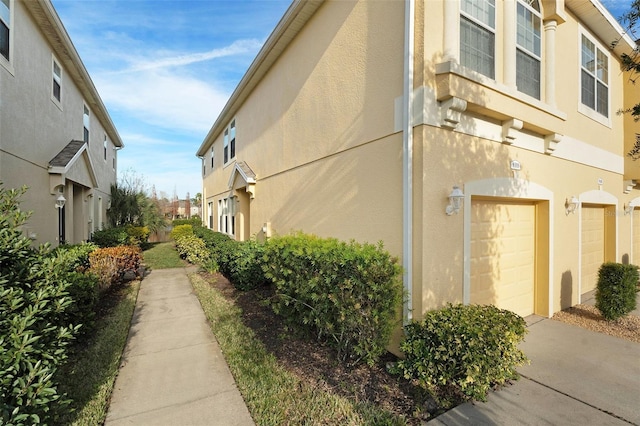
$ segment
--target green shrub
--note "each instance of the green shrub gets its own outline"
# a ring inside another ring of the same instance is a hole
[[[526,327],[524,319],[511,311],[498,309],[494,306],[464,305],[450,305],[442,309],[427,312],[422,321],[409,323],[405,328],[406,338],[400,348],[406,358],[397,363],[397,369],[405,378],[415,380],[429,391],[437,387],[449,388],[463,395],[463,399],[474,399],[485,401],[488,392],[492,385],[501,385],[509,380],[519,378],[516,368],[527,362],[526,356],[518,349],[518,345],[524,338]]]
[[[176,219],[172,221],[172,226],[174,227],[182,225],[190,225],[193,227],[202,227],[202,222],[200,218],[192,218],[190,219]]]
[[[72,272],[85,272],[89,267],[89,254],[100,247],[93,243],[79,243],[81,244],[69,245],[61,245],[52,251],[52,255],[57,256],[58,260],[67,271]]]
[[[141,247],[147,243],[150,235],[150,231],[148,227],[144,226],[134,226],[130,224],[124,227],[126,234],[127,232],[128,239],[126,245],[132,245]]]
[[[362,361],[372,364],[385,352],[392,331],[397,321],[397,314],[402,302],[401,271],[396,260],[383,250],[381,243],[377,245],[340,242],[335,239],[325,239],[299,233],[294,235],[270,238],[265,245],[263,260],[265,276],[275,284],[276,294],[272,302],[273,311],[284,317],[285,322],[294,329],[315,334],[318,339],[336,348],[340,357],[354,363]]]
[[[26,223],[30,214],[20,211],[19,200],[27,188],[5,190],[0,183],[0,424],[29,424],[50,423],[55,414],[54,407],[64,407],[70,401],[58,394],[57,385],[53,378],[55,372],[67,357],[67,347],[80,326],[67,324],[59,325],[65,321],[68,309],[72,302],[67,292],[70,284],[66,279],[61,279],[67,272],[64,265],[59,263],[56,256],[51,256],[47,245],[37,249],[31,248],[31,241],[22,234],[21,226]]]
[[[609,262],[602,265],[599,271],[596,293],[596,306],[606,320],[615,320],[624,316],[636,308],[636,292],[639,278],[638,267],[635,265],[627,265]]]
[[[201,227],[196,227],[192,229],[196,236],[203,240],[210,253],[212,259],[218,266],[221,273],[228,277],[232,270],[231,262],[235,257],[239,243],[225,234],[213,231],[207,228]]]
[[[101,230],[96,231],[92,234],[91,241],[97,245],[102,248],[119,246],[128,244],[129,240],[129,236],[126,230],[122,227],[115,228],[109,228]]]
[[[228,257],[227,269],[227,276],[230,281],[237,289],[245,291],[250,290],[268,284],[269,280],[265,276],[263,268],[264,244],[253,240],[249,240],[235,245],[236,250],[230,253]]]
[[[188,224],[183,224],[185,225],[180,225],[176,226],[172,229],[170,233],[170,237],[175,240],[177,240],[183,236],[187,236],[194,235],[194,231],[192,226]]]
[[[199,238],[192,234],[190,235],[182,235],[176,238],[176,248],[181,257],[185,259],[189,262],[196,265],[203,265],[210,259],[210,254],[204,242]],[[184,226],[191,226],[189,225],[181,225]]]

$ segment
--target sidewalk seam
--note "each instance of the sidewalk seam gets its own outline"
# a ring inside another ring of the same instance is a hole
[[[569,394],[565,392],[561,391],[539,381],[527,376],[520,373],[520,376],[537,384],[558,393],[592,408],[597,410],[610,416],[635,426],[640,426],[637,424],[611,412],[601,408],[594,405]]]

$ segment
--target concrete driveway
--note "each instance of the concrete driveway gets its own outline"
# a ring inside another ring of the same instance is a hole
[[[428,422],[429,425],[627,425],[640,425],[640,344],[598,333],[549,319],[529,317],[529,332],[521,347],[531,361],[531,365],[519,369],[523,377],[512,385],[490,394],[487,402],[466,403]]]

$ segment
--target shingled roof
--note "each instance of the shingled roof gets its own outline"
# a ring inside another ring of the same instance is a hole
[[[85,141],[73,140],[58,153],[49,163],[50,167],[59,167],[66,168],[75,157],[80,154],[81,150],[85,144]]]

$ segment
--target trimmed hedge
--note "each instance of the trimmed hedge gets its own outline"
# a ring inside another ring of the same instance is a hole
[[[413,322],[405,326],[406,338],[400,348],[406,358],[397,363],[397,371],[430,391],[438,387],[452,388],[454,392],[463,395],[463,399],[474,399],[485,401],[489,389],[494,385],[501,385],[508,381],[519,377],[516,368],[528,362],[526,355],[517,347],[527,333],[525,319],[510,311],[499,309],[495,306],[463,305],[449,305],[445,308],[427,312],[421,322]]]
[[[174,227],[182,225],[190,225],[193,227],[202,227],[202,223],[201,219],[197,218],[193,218],[189,219],[176,219],[172,221],[172,226]]]
[[[131,245],[141,246],[147,243],[150,232],[146,226],[142,227],[130,225],[127,225],[118,227],[105,229],[96,231],[92,234],[91,241],[96,244],[101,248]]]
[[[170,233],[170,237],[176,241],[180,238],[186,236],[190,236],[194,235],[194,233],[192,225],[186,224],[182,225],[175,226]]]
[[[232,269],[231,262],[238,248],[238,242],[232,239],[227,235],[222,233],[216,232],[204,227],[194,227],[193,229],[194,235],[202,239],[210,253],[211,257],[210,263],[218,266],[221,273],[229,278]]]
[[[634,265],[628,265],[617,263],[609,262],[603,264],[599,270],[598,275],[598,279],[595,297],[596,299],[596,306],[606,320],[612,321],[622,317],[637,308],[636,294],[639,277],[638,266]]]
[[[210,258],[210,254],[205,244],[202,240],[191,233],[191,234],[186,233],[175,237],[176,248],[180,256],[184,259],[193,264],[204,266],[206,265]],[[186,227],[191,225],[182,225]]]
[[[267,285],[269,281],[266,277],[263,269],[264,261],[264,252],[265,248],[264,244],[253,240],[228,245],[229,250],[225,265],[226,276],[234,286],[236,288],[243,291],[254,289],[261,286]]]
[[[377,245],[342,242],[332,238],[324,239],[315,236],[299,233],[288,236],[270,238],[265,245],[263,260],[265,276],[275,284],[275,296],[271,303],[273,310],[283,317],[288,326],[296,330],[314,334],[318,339],[337,349],[340,358],[356,363],[363,361],[372,364],[385,352],[393,329],[398,322],[398,314],[402,300],[401,269],[396,260],[384,250],[381,243]]]

